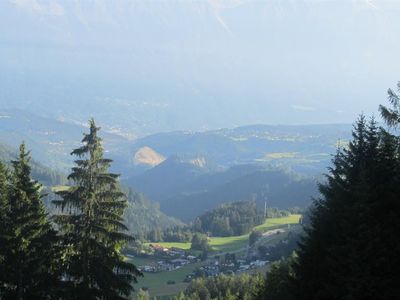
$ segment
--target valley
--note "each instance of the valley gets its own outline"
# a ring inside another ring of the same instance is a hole
[[[249,234],[240,236],[222,237],[211,237],[209,243],[211,247],[211,251],[208,258],[204,261],[195,260],[193,261],[187,260],[187,255],[191,255],[190,247],[191,243],[176,243],[160,242],[155,245],[164,249],[181,249],[188,253],[180,256],[173,255],[169,258],[165,259],[166,256],[150,256],[127,258],[142,269],[148,268],[156,265],[161,259],[165,265],[177,259],[177,256],[189,262],[182,266],[180,265],[171,270],[145,271],[143,279],[140,280],[136,288],[143,288],[149,292],[150,296],[167,297],[176,294],[187,286],[189,281],[188,276],[195,276],[196,270],[212,267],[214,277],[221,272],[219,265],[224,263],[224,256],[234,254],[236,259],[240,263],[236,263],[229,267],[225,267],[223,272],[227,273],[231,272],[246,273],[260,272],[265,273],[268,269],[269,261],[256,264],[256,258],[252,260],[248,258],[249,244]],[[287,239],[289,235],[297,233],[300,229],[299,222],[301,215],[291,215],[287,217],[267,219],[265,223],[254,228],[254,230],[259,230],[264,233],[263,237],[258,240],[257,244],[262,244],[266,247],[273,247],[278,243]],[[163,250],[166,254],[170,251]]]
[[[375,300],[400,299],[398,279],[400,244],[400,109],[399,55],[400,1],[386,0],[116,0],[0,0],[0,300]]]
[[[137,192],[142,192],[148,200],[159,203],[161,211],[185,222],[189,222],[199,214],[225,202],[255,199],[261,207],[266,200],[271,207],[285,208],[308,205],[311,196],[317,195],[316,184],[336,149],[338,143],[343,143],[350,138],[348,133],[349,125],[311,125],[287,126],[254,125],[229,129],[224,129],[199,132],[190,132],[180,131],[155,134],[131,140],[115,134],[112,130],[104,130],[102,135],[108,155],[113,160],[112,171],[121,174],[121,183]],[[70,151],[77,144],[84,127],[67,119],[54,119],[39,116],[27,111],[2,109],[0,121],[0,143],[8,149],[15,149],[20,142],[25,140],[35,161],[65,177],[73,162]]]

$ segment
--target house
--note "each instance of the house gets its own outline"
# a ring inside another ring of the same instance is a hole
[[[151,244],[150,247],[156,252],[161,252],[166,253],[170,250],[169,249],[162,246],[158,244]]]
[[[146,266],[144,266],[140,269],[144,272],[148,272],[153,273],[157,271],[156,267],[152,266],[144,265]]]
[[[179,248],[173,247],[169,249],[171,255],[175,255],[184,256],[185,254],[185,250]]]
[[[157,267],[158,271],[170,271],[175,269],[175,266],[174,265],[164,261],[160,261],[157,263]]]
[[[257,260],[252,262],[251,261],[250,266],[259,267],[265,266],[268,262],[269,261]]]
[[[185,259],[174,259],[170,261],[174,266],[183,266],[189,264],[189,260]]]

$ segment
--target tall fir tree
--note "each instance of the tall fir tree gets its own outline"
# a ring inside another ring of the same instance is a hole
[[[12,162],[12,172],[6,184],[6,197],[2,201],[2,223],[0,251],[3,260],[1,273],[5,275],[1,277],[1,287],[2,299],[47,299],[56,297],[58,280],[57,255],[57,235],[47,217],[40,192],[41,186],[31,178],[30,155],[26,150],[25,144],[21,144],[18,159]],[[0,180],[4,182],[4,178],[8,178],[6,173]]]
[[[310,217],[311,223],[306,230],[306,235],[299,248],[298,261],[295,265],[295,277],[293,281],[293,292],[297,299],[397,299],[400,295],[400,287],[396,283],[395,274],[400,266],[397,253],[400,249],[400,241],[395,238],[400,229],[398,218],[400,214],[400,188],[399,147],[397,138],[383,130],[377,128],[375,121],[367,123],[362,116],[356,124],[349,147],[338,151],[325,184],[320,185],[321,199],[316,200]]]
[[[397,94],[396,92],[391,89],[388,90],[388,99],[391,106],[392,107],[388,107],[383,105],[378,106],[382,117],[388,126],[393,127],[397,127],[400,123],[400,97],[399,92],[400,94],[400,80],[397,85],[397,90],[398,92]]]
[[[90,132],[84,136],[82,141],[83,145],[71,153],[77,157],[76,164],[68,178],[74,183],[69,189],[58,193],[62,199],[54,202],[61,210],[60,214],[55,216],[55,220],[63,234],[66,251],[65,263],[66,267],[66,281],[68,285],[66,297],[70,299],[126,299],[133,290],[132,284],[140,274],[134,265],[124,260],[120,250],[124,243],[131,241],[132,237],[125,233],[127,229],[123,222],[123,211],[127,204],[125,196],[120,190],[118,182],[118,175],[110,173],[108,170],[112,161],[103,157],[102,139],[97,135],[100,128],[96,127],[95,123],[93,119],[89,120]]]
[[[6,280],[6,275],[5,271],[6,266],[5,255],[5,249],[4,245],[8,239],[7,235],[8,207],[9,178],[8,170],[4,164],[0,160],[0,298],[3,293],[5,280]]]

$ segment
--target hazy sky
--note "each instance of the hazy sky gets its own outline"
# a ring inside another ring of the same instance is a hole
[[[386,101],[386,89],[395,86],[400,77],[400,1],[323,1],[279,0],[249,1],[243,0],[221,1],[112,1],[90,0],[84,1],[0,0],[0,108],[17,107],[45,115],[80,122],[93,115],[108,124],[134,130],[139,134],[176,129],[202,129],[234,126],[255,123],[283,124],[304,123],[329,123],[352,122],[361,111],[368,113],[376,112],[378,104]]]

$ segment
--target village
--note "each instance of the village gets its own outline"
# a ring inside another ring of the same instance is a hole
[[[189,282],[195,278],[202,277],[213,277],[222,274],[231,275],[249,272],[263,268],[268,267],[270,262],[280,258],[276,253],[281,253],[283,248],[288,248],[292,244],[290,231],[282,229],[267,231],[251,246],[247,244],[243,248],[237,249],[231,252],[211,252],[206,259],[196,252],[175,247],[167,247],[160,244],[150,244],[151,252],[151,259],[146,260],[145,263],[138,265],[139,270],[144,273],[156,273],[176,271],[185,267],[193,266],[195,268],[186,268],[191,271],[186,274],[183,282]],[[134,255],[127,255],[131,258],[134,259]],[[176,283],[169,280],[169,284]],[[272,243],[270,237],[274,238]]]

